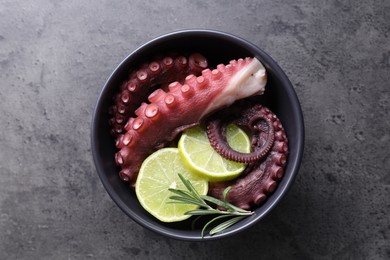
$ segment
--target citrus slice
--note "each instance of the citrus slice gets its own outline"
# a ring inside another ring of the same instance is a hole
[[[203,126],[196,126],[198,127],[191,128],[185,131],[182,135],[179,141],[179,150],[182,157],[188,167],[192,169],[209,181],[224,181],[234,179],[245,169],[246,165],[242,163],[234,162],[221,157],[211,146],[205,130]],[[229,146],[237,151],[244,153],[250,153],[250,142],[249,138],[245,132],[234,124],[227,125],[226,136]]]
[[[157,151],[152,154],[143,162],[138,175],[135,189],[137,198],[144,209],[162,222],[173,222],[185,220],[191,216],[184,214],[185,212],[196,209],[197,205],[168,203],[170,201],[169,196],[176,195],[167,189],[172,188],[186,190],[186,188],[183,184],[178,175],[179,173],[191,182],[197,192],[201,195],[206,195],[208,190],[208,182],[195,174],[185,166],[180,156],[177,148],[165,148]]]

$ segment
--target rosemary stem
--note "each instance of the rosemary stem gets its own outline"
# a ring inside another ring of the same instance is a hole
[[[206,208],[213,211],[213,213],[210,212],[210,215],[214,213],[219,215],[223,215],[238,216],[250,216],[254,214],[254,212],[234,212],[224,211],[216,210],[210,207],[211,208]]]
[[[210,225],[218,222],[223,219],[229,218],[230,219],[219,224],[209,232],[209,235],[213,235],[221,232],[232,225],[240,221],[246,217],[250,216],[255,214],[255,212],[242,209],[231,204],[227,202],[227,195],[231,188],[231,187],[226,188],[223,193],[223,201],[216,198],[205,195],[200,195],[195,189],[192,185],[190,181],[186,179],[180,174],[178,174],[185,187],[187,188],[187,191],[183,190],[171,189],[169,190],[179,196],[171,196],[170,198],[178,203],[187,203],[196,205],[200,207],[199,209],[191,210],[184,213],[187,215],[199,216],[194,220],[196,221],[200,216],[211,215],[220,215],[215,217],[207,223],[204,226],[201,232],[202,238],[204,237],[204,233],[206,229]],[[208,203],[216,204],[216,206],[225,208],[225,210],[220,210],[209,205]]]

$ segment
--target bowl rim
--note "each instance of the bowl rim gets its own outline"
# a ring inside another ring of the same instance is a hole
[[[202,29],[188,29],[175,31],[161,35],[141,45],[129,54],[120,62],[109,76],[103,86],[98,96],[92,117],[91,126],[91,147],[94,163],[99,177],[104,187],[111,198],[123,212],[141,226],[167,237],[181,240],[194,241],[204,241],[220,239],[231,236],[249,228],[257,223],[261,219],[267,215],[280,201],[285,195],[292,185],[300,167],[304,149],[305,132],[303,115],[299,100],[293,86],[285,73],[277,63],[270,56],[257,46],[250,42],[238,36],[229,33],[216,30]],[[278,188],[278,194],[268,206],[262,209],[261,214],[255,214],[250,221],[235,228],[226,230],[225,232],[212,236],[198,237],[179,234],[185,232],[172,232],[161,227],[161,225],[155,225],[145,221],[139,215],[134,213],[122,200],[116,192],[110,185],[105,175],[103,167],[98,158],[97,136],[98,130],[98,118],[100,113],[105,95],[109,90],[109,84],[120,72],[123,65],[133,56],[143,49],[158,42],[176,39],[181,37],[196,36],[196,35],[217,37],[231,41],[236,42],[248,49],[260,54],[261,58],[266,61],[279,77],[282,84],[290,87],[284,89],[290,99],[295,101],[292,104],[293,112],[297,117],[296,125],[299,130],[296,156],[293,161],[290,161],[292,172],[287,176],[286,185]]]

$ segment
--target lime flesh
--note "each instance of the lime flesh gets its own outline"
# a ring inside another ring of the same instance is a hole
[[[168,190],[170,188],[186,190],[178,175],[179,173],[189,180],[200,195],[207,195],[208,187],[208,181],[198,176],[185,166],[177,148],[165,148],[157,151],[148,157],[143,163],[140,169],[137,179],[135,191],[138,199],[143,208],[156,218],[163,222],[173,222],[185,220],[191,216],[184,214],[185,212],[196,209],[198,206],[188,204],[167,203],[170,201],[169,197],[175,194]]]

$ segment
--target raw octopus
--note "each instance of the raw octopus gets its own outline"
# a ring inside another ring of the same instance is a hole
[[[167,93],[161,89],[157,89],[148,97],[149,103],[144,103],[135,111],[136,117],[130,118],[125,126],[126,133],[120,139],[120,150],[115,155],[116,164],[122,168],[120,175],[123,180],[129,181],[131,186],[134,187],[140,167],[145,158],[158,149],[163,147],[170,142],[181,132],[200,123],[200,121],[218,110],[232,104],[236,101],[250,96],[263,94],[266,82],[266,74],[264,66],[255,58],[246,58],[231,61],[228,65],[219,64],[215,70],[206,69],[202,71],[202,75],[198,77],[190,75],[185,78],[185,83],[174,82],[169,85]]]
[[[143,64],[140,67],[129,74],[129,79],[122,84],[119,92],[114,98],[114,105],[111,106],[109,111],[111,118],[109,122],[111,126],[111,132],[115,137],[125,133],[124,127],[130,117],[134,116],[134,112],[146,99],[154,90],[161,87],[161,85],[168,84],[174,81],[182,82],[186,76],[190,74],[199,75],[201,71],[207,68],[208,64],[206,58],[197,52],[187,57],[183,55],[172,55],[161,58],[155,58],[152,62]]]
[[[209,194],[217,198],[222,199],[225,188],[231,185],[231,189],[227,196],[227,200],[231,203],[243,209],[249,209],[253,206],[257,206],[266,199],[268,194],[272,193],[277,186],[277,182],[283,175],[288,152],[288,143],[284,128],[276,115],[267,108],[259,104],[248,102],[237,102],[232,106],[212,116],[209,120],[207,126],[207,133],[212,147],[222,156],[233,161],[249,163],[244,173],[232,181],[209,183]],[[249,131],[251,136],[252,153],[242,154],[232,149],[228,146],[224,132],[228,123],[234,123]]]

